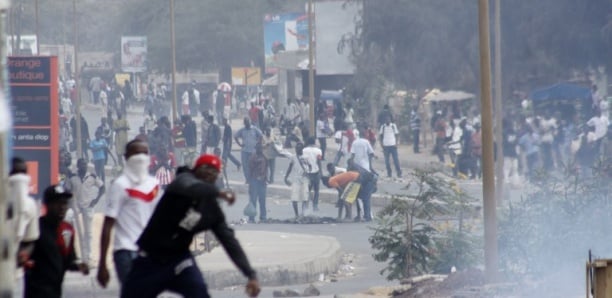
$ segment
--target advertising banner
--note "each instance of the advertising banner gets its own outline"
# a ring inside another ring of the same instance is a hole
[[[256,67],[232,67],[231,71],[232,85],[237,86],[256,86],[261,84],[261,73],[260,68]]]
[[[275,57],[279,52],[286,51],[308,50],[308,18],[306,13],[287,13],[285,14],[269,14],[264,16],[264,41],[265,69],[266,73],[277,73],[277,67],[275,64]]]
[[[59,109],[58,86],[58,62],[57,57],[35,56],[37,57],[8,57],[8,64],[9,80],[11,92],[11,102],[13,113],[13,156],[23,158],[27,163],[29,173],[32,179],[31,194],[38,197],[42,196],[42,192],[46,186],[57,183],[59,175]]]
[[[131,73],[138,72],[145,72],[147,69],[147,37],[143,36],[123,36],[121,39],[121,68],[123,72],[127,72]]]

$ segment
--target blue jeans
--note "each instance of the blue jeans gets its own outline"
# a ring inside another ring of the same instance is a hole
[[[344,155],[345,154],[341,151],[337,151],[336,155],[333,162],[334,166],[338,166],[338,165],[340,161]]]
[[[371,180],[372,181],[362,182],[361,188],[362,187],[361,191],[359,193],[361,201],[362,199],[363,205],[363,210],[364,220],[369,221],[373,220],[372,219],[371,214],[371,197],[374,191],[375,181]]]
[[[183,256],[174,259],[161,261],[151,257],[144,257],[140,256],[133,261],[133,269],[129,274],[126,281],[123,285],[121,291],[121,297],[130,298],[134,297],[145,298],[152,298],[156,297],[164,291],[169,290],[185,297],[204,298],[210,297],[203,277],[193,257],[188,253]]]
[[[383,150],[385,163],[388,176],[392,176],[392,172],[389,157],[391,156],[393,159],[394,164],[397,174],[397,175],[401,177],[402,173],[399,162],[398,157],[398,155],[397,146],[383,146]]]
[[[253,154],[253,152],[249,152],[241,151],[241,160],[243,169],[243,173],[246,181],[248,182],[249,180],[250,175],[249,160],[250,158]]]
[[[106,159],[96,159],[98,160],[94,160],[94,164],[96,175],[103,181],[105,181],[105,169]]]
[[[249,183],[249,199],[251,203],[255,208],[259,202],[259,210],[260,208],[259,216],[260,220],[267,220],[266,203],[266,192],[267,188],[266,183],[267,182],[254,179],[251,179]],[[248,219],[254,222],[254,216]]]
[[[117,275],[118,278],[121,284],[124,284],[128,275],[131,270],[133,261],[137,256],[137,252],[128,250],[118,250],[113,253],[113,258]]]
[[[239,160],[236,157],[235,158],[231,152],[231,149],[228,149],[224,148],[222,152],[222,159],[224,164],[226,164],[228,159],[232,162],[233,162],[235,166],[241,166],[241,164]]]

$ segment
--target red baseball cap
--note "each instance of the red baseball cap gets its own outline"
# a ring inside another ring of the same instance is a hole
[[[201,166],[206,165],[214,168],[218,171],[222,171],[221,170],[222,163],[218,156],[210,154],[202,154],[196,161],[194,166],[194,170],[195,169]]]

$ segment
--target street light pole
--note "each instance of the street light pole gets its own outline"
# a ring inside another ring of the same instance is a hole
[[[489,10],[488,0],[479,0],[479,29],[480,51],[481,102],[482,126],[482,139],[483,155],[482,159],[483,183],[484,236],[485,240],[485,273],[488,283],[494,282],[497,278],[498,266],[497,230],[494,168],[493,143],[493,135],[491,93],[491,77],[490,68],[491,64],[490,49]]]
[[[496,192],[497,204],[499,204],[503,201],[504,193],[504,172],[503,145],[503,122],[502,99],[502,90],[501,39],[501,0],[495,0],[494,19],[495,17],[494,26],[494,39],[495,57],[494,61],[495,75],[495,125],[496,129],[495,134],[495,139],[498,143],[496,150],[497,161],[496,174],[497,181],[496,186]]]
[[[175,33],[175,25],[174,0],[170,0],[170,23],[171,30],[170,35],[171,39],[172,73],[172,118],[174,124],[177,120],[177,101],[176,78],[176,56]]]
[[[308,0],[308,21],[309,53],[309,65],[308,63],[309,71],[309,104],[310,108],[309,113],[310,123],[309,128],[311,136],[315,135],[315,125],[316,121],[315,116],[315,101],[314,74],[314,37],[313,39],[314,31],[314,23],[313,0]]]
[[[76,107],[75,111],[76,117],[76,140],[74,140],[76,143],[77,155],[79,159],[83,157],[82,139],[81,114],[81,106],[80,85],[78,55],[78,34],[77,19],[76,0],[73,0],[73,16],[74,50],[74,66],[75,70],[74,74],[75,86],[75,95]]]

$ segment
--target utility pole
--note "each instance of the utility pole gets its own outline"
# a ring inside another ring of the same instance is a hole
[[[310,112],[309,110],[310,126],[309,124],[310,136],[315,135],[315,125],[316,121],[315,116],[315,105],[314,70],[314,21],[313,0],[309,0],[308,5],[308,21],[309,51],[308,49],[309,57],[309,100]]]
[[[15,288],[16,256],[16,239],[14,236],[14,218],[10,218],[7,211],[11,203],[11,198],[7,192],[8,180],[8,163],[10,156],[10,148],[9,146],[10,134],[12,130],[11,115],[6,88],[8,85],[6,81],[6,63],[7,49],[6,45],[3,41],[0,45],[0,117],[3,120],[0,123],[0,297],[13,297],[13,289]],[[9,13],[9,0],[0,0],[0,13],[2,17],[0,19],[0,40],[6,40],[6,26],[5,22],[7,13]]]
[[[81,111],[80,81],[79,72],[80,72],[78,60],[78,34],[77,19],[76,0],[73,0],[73,22],[74,44],[74,58],[75,62],[74,64],[75,72],[74,72],[76,104],[75,114],[76,118],[76,141],[77,154],[78,158],[83,158],[82,138]]]
[[[172,115],[173,125],[177,120],[177,111],[178,113],[177,105],[177,101],[176,78],[176,55],[175,32],[175,17],[174,8],[175,0],[170,0],[170,23],[171,30],[170,34],[171,40],[172,77]]]
[[[494,19],[494,36],[495,38],[494,43],[495,54],[494,52],[495,84],[495,125],[496,129],[495,134],[495,140],[497,140],[496,153],[497,158],[496,175],[497,180],[496,187],[496,194],[497,204],[501,204],[504,197],[504,170],[503,147],[503,110],[502,87],[501,42],[501,0],[495,0]]]
[[[482,136],[483,157],[482,161],[483,167],[483,208],[484,212],[485,262],[485,273],[488,283],[495,282],[498,274],[497,219],[496,218],[495,177],[494,179],[493,133],[491,91],[491,77],[490,68],[491,64],[490,49],[489,10],[488,0],[479,0],[479,25],[481,94]]]

